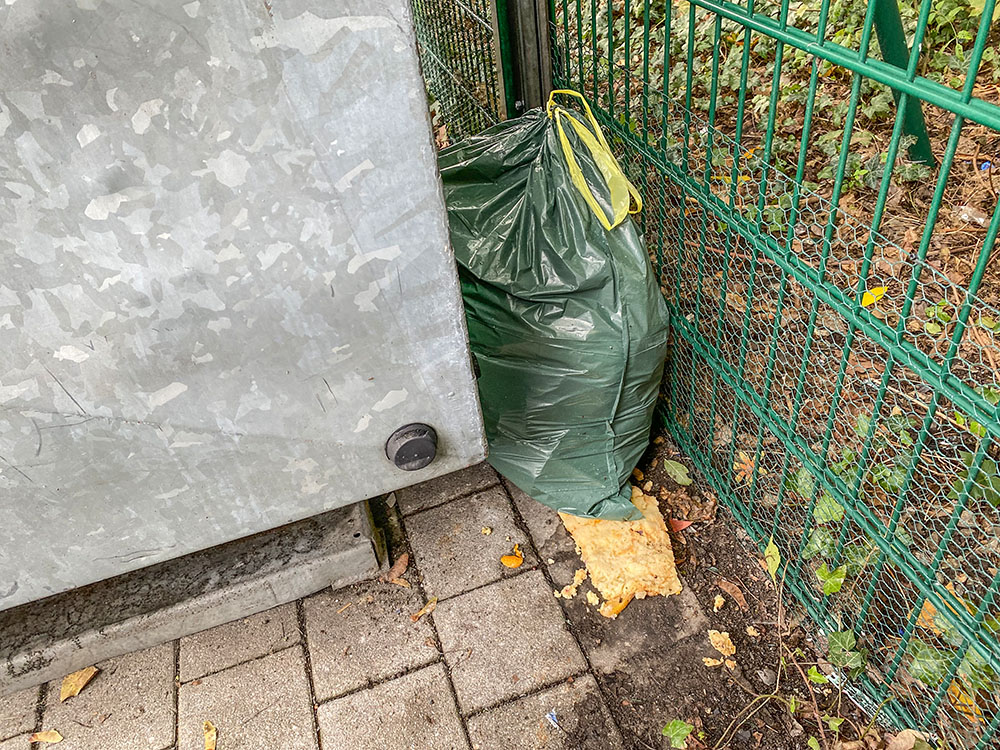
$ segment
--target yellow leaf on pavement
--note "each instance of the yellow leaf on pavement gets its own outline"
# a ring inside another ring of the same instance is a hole
[[[714,630],[709,630],[708,633],[710,642],[715,649],[724,656],[731,656],[735,654],[736,650],[735,646],[732,641],[728,632],[721,632]]]
[[[62,681],[59,700],[63,702],[70,698],[77,696],[83,689],[99,671],[96,667],[91,666],[66,676]]]
[[[31,735],[27,740],[32,743],[39,742],[37,743],[55,744],[61,742],[63,739],[62,735],[56,730],[44,730],[46,731],[37,732]]]
[[[411,616],[411,621],[416,622],[423,616],[431,613],[436,608],[437,602],[437,597],[432,597],[419,611]]]
[[[209,721],[205,721],[203,725],[204,743],[204,750],[217,750],[217,728]]]

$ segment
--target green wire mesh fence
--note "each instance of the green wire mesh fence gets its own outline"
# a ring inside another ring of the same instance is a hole
[[[446,121],[435,125],[445,130],[436,133],[439,143],[456,141],[481,131],[503,119],[506,107],[501,76],[497,69],[496,39],[493,4],[490,0],[413,0],[414,19],[422,70],[429,94]]]
[[[925,0],[903,10],[902,25],[916,54],[888,63],[877,48],[897,8],[882,1],[698,0],[552,0],[551,25],[556,85],[585,92],[645,199],[641,222],[672,313],[672,354],[664,384],[664,425],[762,549],[773,537],[783,560],[786,587],[824,633],[829,659],[861,702],[899,724],[932,732],[943,748],[996,748],[1000,723],[1000,469],[1000,372],[1000,268],[989,263],[1000,223],[991,156],[1000,157],[1000,117],[994,0]],[[920,120],[926,119],[930,140],[921,141]]]
[[[1000,743],[1000,266],[990,261],[1000,225],[1000,24],[996,0],[845,0],[549,0],[555,86],[585,93],[645,202],[640,221],[672,315],[672,352],[663,388],[663,423],[761,549],[773,538],[784,564],[784,587],[816,624],[842,683],[866,708],[901,726],[930,731],[940,747],[986,750]],[[423,71],[454,142],[503,118],[507,64],[499,71],[490,0],[413,0]]]

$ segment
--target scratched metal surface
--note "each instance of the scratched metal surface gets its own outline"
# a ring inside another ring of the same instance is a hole
[[[464,323],[406,0],[163,3],[158,0],[9,0],[0,7],[0,437],[0,610],[278,525],[469,465],[483,457],[482,429],[465,342]],[[392,430],[413,420],[432,424],[442,437],[439,458],[424,472],[402,473],[385,460],[383,445]]]

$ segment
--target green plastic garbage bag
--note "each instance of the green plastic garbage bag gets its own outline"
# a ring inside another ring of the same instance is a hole
[[[548,107],[502,123],[439,155],[453,246],[457,257],[471,345],[480,367],[479,389],[492,466],[531,497],[557,510],[580,516],[622,520],[642,517],[630,500],[629,475],[647,446],[666,350],[667,312],[642,239],[628,212],[641,208],[640,197],[622,173],[585,101],[586,121],[550,100]]]

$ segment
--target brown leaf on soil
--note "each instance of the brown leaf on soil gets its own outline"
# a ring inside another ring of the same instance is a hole
[[[61,742],[63,739],[62,735],[56,730],[47,730],[34,733],[28,738],[29,743],[36,743],[55,744]]]
[[[396,577],[397,578],[390,578],[389,582],[396,585],[407,588],[411,588],[411,584],[405,579]]]
[[[77,696],[90,681],[99,671],[96,667],[91,666],[73,673],[64,677],[61,685],[59,701],[63,702],[68,699]]]
[[[217,746],[217,728],[209,721],[205,721],[203,724],[204,746],[204,750],[216,750]]]
[[[437,604],[437,597],[432,597],[418,612],[410,616],[411,617],[411,621],[415,623],[422,617],[433,612]]]
[[[740,587],[736,584],[725,579],[719,579],[717,582],[718,587],[728,594],[736,601],[741,610],[745,611],[749,610],[748,604],[744,595]]]
[[[672,530],[676,533],[680,532],[692,525],[693,521],[683,520],[678,520],[673,518],[669,518],[669,523]]]
[[[717,502],[713,493],[703,490],[691,496],[686,489],[680,488],[674,491],[668,491],[662,487],[659,494],[665,502],[670,511],[671,518],[696,522],[714,521],[717,507]]]
[[[383,580],[390,581],[401,577],[408,567],[409,557],[409,553],[403,553],[395,562],[387,572],[383,578]]]
[[[910,730],[904,730],[891,739],[886,746],[886,750],[913,750],[918,741],[926,741],[926,735]]]

